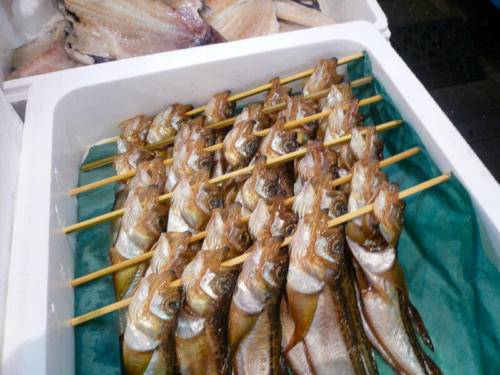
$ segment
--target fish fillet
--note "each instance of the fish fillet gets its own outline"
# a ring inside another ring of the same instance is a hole
[[[201,15],[205,21],[211,25],[227,40],[236,40],[275,33],[279,32],[279,25],[276,17],[274,3],[270,0],[204,0],[205,8],[202,10]]]
[[[324,13],[301,5],[297,3],[289,1],[274,1],[274,5],[276,10],[276,15],[279,19],[293,23],[310,27],[324,26],[336,23],[335,20]]]
[[[223,38],[200,18],[195,5],[185,6],[175,9],[160,0],[65,0],[65,6],[66,30],[68,34],[66,38],[66,51],[74,58],[86,64],[94,63],[196,46],[223,41]]]

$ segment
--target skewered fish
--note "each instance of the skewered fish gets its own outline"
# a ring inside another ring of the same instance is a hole
[[[167,227],[169,232],[182,232],[187,231],[194,233],[203,230],[209,219],[213,210],[222,206],[221,187],[208,183],[209,171],[205,171],[196,175],[189,181],[185,178],[181,178],[174,190],[171,200],[171,205],[168,217],[168,223]]]
[[[328,142],[341,137],[352,132],[352,129],[359,125],[363,118],[358,114],[359,100],[355,98],[349,101],[344,101],[335,105],[334,106],[332,111],[327,118],[327,122],[325,130],[324,141]]]
[[[369,201],[374,201],[374,214],[367,214],[348,223],[346,227],[347,241],[358,266],[356,270],[359,288],[360,303],[365,329],[372,344],[393,368],[397,373],[412,374],[441,374],[440,370],[425,352],[418,341],[416,333],[420,335],[425,343],[432,349],[432,344],[418,311],[410,302],[403,270],[397,259],[397,244],[402,230],[405,204],[398,199],[398,186],[387,182],[385,175],[379,172],[378,162],[373,159],[357,162],[353,169],[352,190],[349,200],[349,211],[352,211]]]
[[[248,225],[251,236],[256,241],[262,240],[268,237],[275,237],[279,236],[286,237],[291,236],[295,231],[298,219],[297,215],[292,211],[288,209],[285,203],[285,198],[282,196],[277,196],[272,200],[271,204],[266,203],[266,201],[262,199],[258,202],[257,206],[250,216]]]
[[[253,134],[256,124],[256,120],[249,120],[245,121],[241,121],[235,124],[232,129],[228,132],[223,142],[224,148],[224,157],[230,165],[231,170],[240,168],[247,165],[256,153],[259,147],[260,137]]]
[[[146,1],[136,0],[59,0],[66,20],[66,51],[72,58],[85,64],[90,64],[136,56],[220,42],[225,40],[215,30],[201,19],[196,9],[189,7],[182,7],[178,9],[173,9],[164,2],[159,0],[150,0]]]
[[[189,181],[195,175],[205,171],[209,173],[211,172],[213,164],[213,152],[204,151],[207,142],[203,139],[195,140],[189,139],[179,147],[174,155],[173,162],[168,171],[167,180],[165,186],[165,191],[169,192],[173,191],[175,187],[181,178],[184,178]]]
[[[216,94],[210,98],[207,104],[205,109],[204,114],[206,118],[207,125],[219,122],[228,118],[233,114],[235,107],[235,102],[228,100],[230,96],[231,92],[228,90],[221,93]]]
[[[152,160],[155,156],[153,152],[139,146],[132,149],[122,154],[117,155],[113,162],[113,165],[117,175],[127,173],[137,169],[139,164],[145,161]],[[125,190],[128,184],[120,182],[116,190],[117,195],[118,194]]]
[[[168,209],[159,203],[158,199],[159,195],[159,188],[154,185],[146,187],[142,187],[130,192],[125,203],[125,212],[122,218],[121,224],[117,239],[110,251],[111,264],[115,264],[142,254],[149,250],[150,248],[160,235],[163,225],[163,221]],[[130,296],[131,292],[138,282],[138,278],[142,276],[146,269],[147,264],[140,264],[117,272],[113,274],[117,300]]]
[[[174,142],[174,155],[176,155],[179,149],[186,141],[190,140],[197,140],[202,139],[206,141],[206,147],[210,146],[214,144],[216,135],[214,129],[210,129],[206,128],[206,121],[205,116],[199,116],[189,120],[184,123],[176,135]]]
[[[270,107],[282,103],[285,96],[291,94],[291,88],[284,87],[281,85],[279,77],[275,77],[270,81],[271,87],[268,91],[264,103],[264,107]],[[268,115],[274,123],[278,117],[280,112],[273,112]]]
[[[253,103],[244,107],[241,112],[236,118],[235,121],[234,126],[238,126],[239,122],[245,122],[250,120],[254,120],[254,127],[253,131],[259,131],[270,127],[271,123],[269,115],[263,113],[264,103]]]
[[[254,166],[253,172],[251,177],[247,179],[236,196],[236,202],[242,203],[242,215],[250,214],[255,208],[259,200],[263,199],[267,200],[275,196],[279,193],[280,185],[280,179],[279,172],[275,169],[266,168],[267,157],[263,156],[258,158]]]
[[[245,261],[235,287],[231,304],[229,315],[228,333],[229,339],[229,355],[226,370],[227,372],[231,366],[234,374],[279,374],[281,349],[281,331],[279,323],[279,307],[287,270],[288,256],[286,248],[280,247],[284,237],[269,237],[255,243],[250,250],[250,256]]]
[[[321,60],[317,65],[316,65],[312,74],[305,83],[303,90],[303,96],[313,94],[319,91],[330,88],[331,85],[340,83],[343,79],[342,75],[337,74],[337,59],[335,58]]]
[[[152,144],[171,137],[174,137],[181,127],[189,118],[185,113],[193,108],[191,105],[173,104],[169,104],[166,108],[157,114],[154,118],[149,129],[146,140],[146,144]]]
[[[153,119],[151,117],[143,115],[139,115],[121,122],[118,127],[122,130],[120,136],[117,142],[117,147],[119,152],[123,153],[135,147],[144,146],[148,132],[150,126]]]
[[[228,257],[233,257],[241,254],[247,249],[251,242],[247,223],[243,222],[241,212],[241,204],[237,203],[231,205],[223,209],[216,209],[213,213],[206,227],[206,233],[204,241],[202,245],[202,250],[220,249],[224,247],[228,249]]]
[[[314,203],[315,209],[300,220],[290,245],[290,263],[287,279],[287,305],[284,301],[281,312],[283,332],[283,348],[288,362],[293,372],[320,374],[340,373],[344,374],[377,373],[374,357],[365,335],[362,331],[361,319],[358,312],[352,274],[346,271],[347,258],[344,247],[344,236],[342,227],[328,228],[328,217],[325,212],[319,209],[320,203],[317,198]]]
[[[345,82],[344,83],[336,84],[332,85],[328,94],[326,98],[323,103],[321,111],[324,112],[334,109],[336,105],[340,105],[343,103],[348,103],[352,102],[355,98],[353,94],[352,89],[349,83]],[[328,121],[328,117],[319,120],[319,124],[317,134],[318,139],[324,139],[329,120]]]
[[[297,178],[294,187],[294,194],[298,194],[301,190],[304,183],[311,180],[315,177],[323,174],[327,174],[333,179],[338,177],[338,154],[331,148],[325,147],[322,141],[318,139],[319,140],[309,141],[306,145],[307,153],[295,163],[295,170]]]
[[[279,29],[273,1],[265,0],[203,0],[204,7],[201,13],[204,20],[211,25],[227,40],[237,40],[262,35],[277,33]]]
[[[299,120],[316,113],[315,106],[304,99],[303,95],[298,94],[293,96],[284,96],[284,100],[286,104],[283,115],[284,118],[287,123],[293,121]],[[296,130],[297,136],[297,140],[300,145],[305,144],[309,140],[314,139],[317,126],[316,120],[299,126]]]
[[[227,172],[228,168],[228,163],[224,155],[224,149],[218,149],[213,154],[213,165],[211,173],[211,177],[213,178],[221,176]],[[224,142],[224,135],[223,131],[217,131],[216,143],[219,144]]]
[[[185,302],[179,314],[175,336],[176,352],[180,373],[193,375],[202,374],[220,374],[227,357],[227,316],[232,292],[237,276],[237,270],[234,266],[230,268],[220,266],[227,256],[228,248],[199,251],[192,262],[186,266],[182,276],[182,282],[184,286]]]

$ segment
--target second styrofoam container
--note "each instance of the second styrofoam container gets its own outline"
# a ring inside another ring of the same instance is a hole
[[[369,22],[388,40],[390,36],[387,18],[376,0],[323,0],[329,6],[329,14],[340,23],[360,20]],[[72,79],[71,74],[76,70],[92,69],[94,67],[82,67],[69,70],[12,80],[4,82],[2,87],[9,101],[15,104],[16,108],[24,109],[24,103],[27,97],[27,92],[31,84],[45,78],[56,77],[66,77],[66,79]],[[2,35],[0,35],[0,45],[2,41]],[[8,0],[0,0],[1,1],[8,2]]]
[[[334,56],[341,58],[363,51],[367,51],[372,63],[373,73],[384,87],[402,116],[413,128],[442,172],[452,171],[471,195],[482,226],[482,238],[490,247],[496,266],[500,265],[500,190],[497,183],[418,80],[379,32],[367,22],[355,22],[264,37],[137,58],[100,66],[67,80],[59,76],[33,85],[29,95],[24,133],[9,279],[4,352],[2,360],[2,374],[74,374],[74,333],[69,321],[74,315],[74,297],[70,282],[74,275],[75,235],[65,235],[62,228],[76,222],[76,200],[69,195],[69,190],[76,186],[81,158],[88,146],[100,139],[117,135],[116,125],[123,120],[139,113],[155,114],[168,103],[183,102],[197,106],[205,103],[214,93],[229,89],[236,93],[262,84],[277,75],[284,77],[311,68],[322,58]]]

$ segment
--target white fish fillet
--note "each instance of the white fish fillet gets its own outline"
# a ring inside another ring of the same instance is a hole
[[[270,0],[204,0],[206,8],[202,10],[201,15],[205,21],[214,27],[222,36],[228,40],[236,40],[275,33],[279,32],[279,25],[276,17],[274,3]]]

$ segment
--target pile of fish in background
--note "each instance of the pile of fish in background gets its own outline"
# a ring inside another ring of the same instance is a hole
[[[110,258],[114,265],[154,249],[152,261],[114,272],[113,278],[117,300],[132,297],[129,308],[119,311],[120,331],[123,341],[123,362],[127,374],[173,373],[190,374],[274,374],[292,372],[296,374],[378,374],[373,347],[398,374],[441,374],[440,370],[422,348],[417,335],[432,349],[432,344],[419,314],[410,301],[403,271],[397,259],[397,244],[403,227],[404,203],[398,200],[398,185],[389,182],[378,166],[384,147],[373,126],[365,126],[366,134],[359,132],[363,119],[349,84],[341,83],[334,60],[321,60],[299,95],[293,95],[275,79],[264,103],[250,104],[238,116],[231,130],[205,128],[233,115],[234,104],[228,101],[229,91],[211,97],[203,116],[191,119],[185,114],[191,107],[173,103],[153,118],[141,114],[120,124],[122,131],[117,146],[122,153],[115,159],[114,166],[118,175],[136,169],[136,176],[117,188],[115,208],[125,208],[124,216],[112,224]],[[350,222],[346,226],[328,227],[328,220],[355,210],[374,202],[374,211]],[[274,167],[266,167],[266,160],[292,152],[303,145],[308,151],[304,158]],[[253,172],[214,186],[208,179],[248,165],[254,164]],[[327,118],[286,130],[284,124],[320,111],[333,110]],[[175,144],[154,151],[146,150],[144,146],[174,135]],[[352,134],[350,144],[325,149],[322,143],[345,135]],[[304,96],[330,87],[328,97],[315,101],[305,101]],[[242,265],[223,266],[224,261],[245,253],[250,254]],[[351,182],[333,190],[333,179],[353,173]],[[279,113],[263,114],[262,108],[285,102],[286,108]],[[173,192],[169,207],[159,203],[158,196],[165,192]],[[202,244],[190,241],[191,236],[203,230],[207,232]],[[223,148],[213,153],[203,149],[223,141]],[[169,287],[170,281],[181,278],[182,288]],[[268,128],[270,132],[261,139],[252,133]],[[162,160],[173,156],[173,162],[165,168]],[[291,240],[288,246],[281,246],[285,238]],[[295,195],[293,205],[286,204]]]
[[[6,38],[0,56],[6,79],[13,79],[107,61],[245,38],[336,23],[328,14],[332,13],[326,0],[178,0],[56,0],[57,10],[50,0],[4,0],[0,10],[0,24]],[[17,46],[11,57],[10,51]]]

